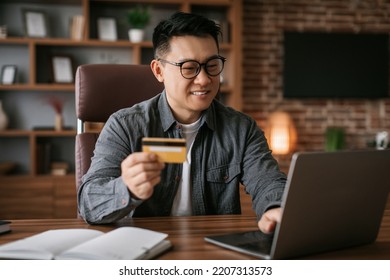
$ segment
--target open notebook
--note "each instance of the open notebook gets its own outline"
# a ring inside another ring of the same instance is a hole
[[[390,150],[361,150],[357,151],[317,152],[298,153],[293,156],[290,168],[282,205],[283,213],[281,223],[277,225],[274,236],[263,234],[259,231],[227,234],[216,236],[206,236],[205,240],[217,245],[265,259],[285,259],[371,243],[375,241],[378,233],[390,188]]]
[[[168,235],[167,234],[141,228],[133,227],[121,227],[112,230],[107,233],[92,229],[60,229],[50,230],[22,239],[5,244],[0,246],[0,259],[53,259],[94,260],[102,259],[105,260],[122,260],[145,259],[150,259],[155,257],[167,250],[172,246],[170,241],[166,239]]]

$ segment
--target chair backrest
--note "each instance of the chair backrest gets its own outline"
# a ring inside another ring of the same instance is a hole
[[[82,65],[77,68],[75,86],[75,99],[77,122],[77,131],[75,147],[76,183],[76,188],[78,189],[83,175],[88,171],[96,142],[99,133],[88,132],[84,132],[84,122],[105,122],[111,114],[120,109],[131,106],[156,95],[163,90],[163,84],[159,82],[154,76],[149,65],[130,65],[108,64],[90,64],[88,65]]]

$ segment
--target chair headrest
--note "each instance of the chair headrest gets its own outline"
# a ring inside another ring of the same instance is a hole
[[[132,65],[110,64],[90,64],[86,65],[82,65],[77,68],[75,81],[76,115],[79,120],[90,122],[105,122],[111,114],[120,109],[131,106],[135,104],[155,96],[163,90],[163,84],[158,81],[153,74],[149,65]]]

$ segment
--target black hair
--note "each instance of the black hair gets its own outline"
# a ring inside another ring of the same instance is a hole
[[[208,37],[210,34],[215,41],[219,51],[219,36],[222,36],[221,30],[219,25],[214,21],[207,18],[201,15],[194,14],[181,12],[176,12],[169,18],[160,22],[154,29],[153,36],[153,48],[155,59],[162,56],[169,52],[170,47],[169,42],[172,37],[177,36],[181,36],[190,35],[200,37]]]

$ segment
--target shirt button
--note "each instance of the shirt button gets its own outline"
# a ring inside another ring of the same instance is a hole
[[[122,199],[121,203],[123,204],[121,205],[126,205],[127,203],[128,202],[124,199]]]
[[[223,177],[224,181],[226,181],[230,178],[228,177],[230,176],[226,175]]]

